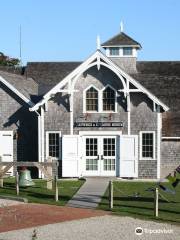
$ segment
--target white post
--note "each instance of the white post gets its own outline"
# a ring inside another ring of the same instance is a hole
[[[17,170],[16,175],[16,194],[18,197],[19,193],[19,175]]]
[[[41,116],[39,113],[38,118],[38,162],[41,162],[42,161],[41,156],[42,158],[42,151],[41,144],[42,146],[41,137]],[[38,169],[39,173],[39,177],[41,177],[41,171],[39,170]]]
[[[59,198],[58,193],[58,188],[57,175],[55,175],[54,180],[55,194],[55,200],[57,203],[58,200],[58,196]]]
[[[42,105],[41,110],[41,129],[42,129],[41,133],[42,141],[41,139],[42,145],[42,150],[41,148],[42,154],[41,161],[44,162],[44,108]]]
[[[154,216],[157,217],[158,217],[158,188],[156,188],[154,192]]]
[[[71,90],[70,99],[70,135],[73,135],[73,93]]]
[[[113,209],[113,181],[110,181],[109,184],[109,205],[110,209]]]
[[[130,106],[130,97],[129,86],[129,82],[127,79],[127,98],[126,96],[127,100],[127,111],[128,125],[128,135],[132,134],[131,133],[131,121],[130,116],[131,118],[130,109],[131,111]]]

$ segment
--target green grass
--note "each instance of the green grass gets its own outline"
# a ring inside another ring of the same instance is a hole
[[[169,200],[169,202],[165,201],[162,197],[159,197],[159,217],[157,218],[154,217],[154,196],[152,192],[144,191],[149,187],[155,187],[157,183],[151,182],[113,182],[114,190],[114,206],[112,212],[120,215],[136,217],[136,218],[149,219],[164,221],[174,223],[180,223],[180,184],[175,188],[176,194],[174,195],[165,192],[161,190],[159,191],[165,198]],[[105,210],[109,210],[109,204],[108,197],[109,191],[107,190],[98,208]],[[170,183],[162,183],[169,188],[174,190]],[[136,192],[140,193],[139,197],[135,197],[133,196]]]
[[[55,203],[54,196],[54,191],[52,190],[48,190],[46,187],[46,181],[44,180],[34,180],[36,186],[24,188],[20,188],[20,197],[27,198],[28,202],[35,203],[49,204],[58,205],[65,205],[72,197],[74,195],[84,182],[83,180],[72,180],[58,181],[59,197],[59,201]],[[4,180],[4,187],[0,189],[0,195],[7,196],[16,196],[15,183],[15,179],[13,178],[8,178]]]

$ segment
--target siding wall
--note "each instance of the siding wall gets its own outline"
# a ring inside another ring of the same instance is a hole
[[[180,165],[180,140],[163,140],[161,144],[161,177],[165,177],[170,173],[174,171],[176,167]]]
[[[38,161],[37,148],[38,144],[37,143],[38,139],[37,134],[37,117],[35,113],[29,112],[29,106],[27,105],[18,97],[2,84],[0,84],[0,100],[1,98],[0,105],[0,131],[13,131],[14,138],[13,141],[13,155],[14,161]]]
[[[74,127],[74,134],[79,134],[79,131],[122,131],[122,134],[127,134],[127,123],[126,100],[121,92],[121,94],[118,93],[117,104],[117,113],[113,113],[110,120],[110,115],[107,113],[92,113],[88,114],[87,120],[85,120],[85,114],[83,114],[83,90],[88,87],[92,84],[97,88],[101,90],[108,84],[117,90],[122,89],[122,84],[119,78],[113,73],[108,69],[101,67],[100,71],[97,70],[97,67],[93,67],[84,73],[77,81],[75,85],[75,89],[80,91],[74,93],[74,121],[108,121],[123,121],[124,126],[120,128],[80,128]],[[131,98],[131,134],[135,135],[139,135],[139,131],[151,130],[156,132],[157,128],[157,114],[152,111],[153,105],[151,101],[142,93],[132,93]],[[62,135],[66,134],[70,134],[70,122],[69,103],[69,99],[68,95],[59,93],[55,95],[55,97],[50,100],[48,106],[48,110],[45,114],[45,135],[47,131],[61,131]],[[156,158],[155,156],[155,160],[149,160],[145,161],[143,160],[139,160],[139,178],[156,178],[157,176],[156,168],[157,164]],[[46,150],[46,142],[45,144],[45,152]],[[157,156],[157,153],[154,155]]]

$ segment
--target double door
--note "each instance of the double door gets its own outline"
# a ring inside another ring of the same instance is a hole
[[[84,154],[83,159],[85,170],[85,175],[88,176],[116,176],[116,169],[117,149],[117,137],[115,136],[85,136],[83,140],[84,144]]]

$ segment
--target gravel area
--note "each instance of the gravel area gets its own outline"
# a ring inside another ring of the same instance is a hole
[[[15,205],[24,204],[24,202],[12,200],[4,199],[0,199],[0,207],[11,206]]]
[[[108,216],[95,217],[84,219],[65,222],[42,226],[36,228],[37,232],[37,240],[95,240],[112,240],[130,240],[137,239],[141,240],[145,239],[150,240],[176,240],[180,239],[180,227],[175,225],[159,223],[154,222],[150,221],[143,221],[138,219],[134,219],[129,217],[121,217],[117,216],[107,215]],[[0,234],[0,240],[32,240],[32,235],[34,228],[27,229],[19,230],[3,233]],[[136,235],[134,230],[138,227],[143,227],[143,235]]]

